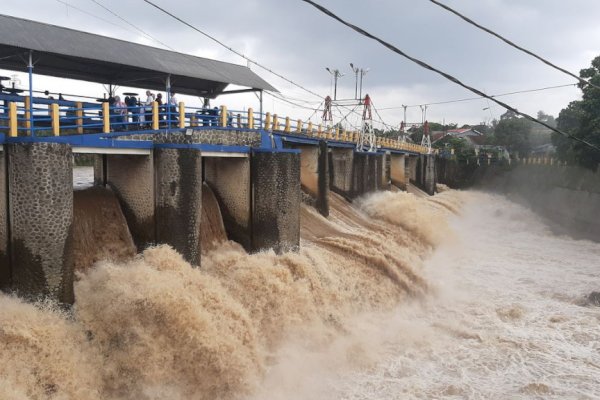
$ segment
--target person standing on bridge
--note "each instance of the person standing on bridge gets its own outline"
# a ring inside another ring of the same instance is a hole
[[[331,110],[332,100],[330,96],[329,95],[325,97],[324,104],[324,110],[322,118],[325,121],[332,121],[332,114]]]
[[[115,96],[114,111],[116,116],[115,121],[117,126],[116,126],[115,130],[122,130],[125,126],[126,121],[127,117],[127,107],[125,103],[121,100],[120,96]]]
[[[173,122],[177,123],[178,121],[177,113],[178,101],[176,97],[176,94],[173,90],[170,95],[168,107],[169,107],[170,114],[170,118],[169,125],[172,121]]]
[[[149,90],[147,90],[146,93],[147,98],[144,104],[144,108],[145,112],[144,114],[146,127],[151,127],[152,119],[152,107],[155,100],[154,94]]]
[[[368,93],[366,95],[363,101],[364,108],[363,113],[363,120],[367,120],[365,119],[371,120],[372,118],[371,105],[371,99]],[[368,114],[368,119],[367,117]]]

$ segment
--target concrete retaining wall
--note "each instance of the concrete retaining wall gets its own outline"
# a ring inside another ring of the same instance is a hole
[[[326,218],[329,214],[329,202],[328,198],[329,190],[329,178],[330,180],[329,167],[328,149],[326,141],[320,141],[318,146],[292,144],[288,143],[285,147],[300,150],[301,168],[301,184],[303,192],[310,197],[309,203],[313,206]]]
[[[277,252],[281,252],[299,247],[300,235],[300,207],[301,197],[300,174],[300,154],[289,152],[264,152],[255,150],[252,154],[251,166],[252,182],[252,250],[257,251],[272,248]]]
[[[475,172],[478,168],[478,166],[475,162],[467,163],[467,161],[461,161],[442,158],[436,158],[436,173],[438,182],[442,183],[452,188],[458,189],[462,189],[470,187],[474,185]]]
[[[418,178],[417,176],[418,166],[418,156],[410,155],[409,154],[407,164],[408,172],[408,176],[409,182],[416,182]]]
[[[154,157],[156,180],[156,242],[169,244],[193,265],[200,265],[201,250],[200,243],[201,206],[202,194],[202,160],[200,151],[193,149],[158,148],[154,150]]]
[[[369,153],[363,153],[357,152],[354,154],[353,165],[353,185],[351,195],[352,199],[377,190],[381,187],[383,167],[382,166],[384,161],[383,154]]]
[[[107,184],[117,195],[138,251],[142,250],[155,242],[155,223],[154,214],[155,210],[154,179],[154,164],[152,156],[129,155],[106,155],[106,176]]]
[[[392,184],[403,190],[406,190],[406,182],[407,170],[405,165],[407,156],[398,154],[390,154],[390,168],[391,180]]]
[[[56,143],[22,143],[6,145],[10,160],[8,167],[9,192],[10,244],[12,271],[12,287],[26,297],[47,296],[58,301],[68,303],[73,302],[73,262],[67,258],[70,232],[73,218],[73,179],[72,154],[70,146]]]
[[[513,199],[526,205],[543,217],[558,231],[577,237],[600,241],[600,219],[596,216],[600,215],[600,174],[576,166],[564,167],[545,165],[483,165],[476,167],[464,163],[446,162],[446,182],[450,185],[457,180],[463,188],[467,182],[478,188],[493,191],[508,195]],[[456,177],[450,176],[452,171],[455,171]]]
[[[379,187],[380,190],[391,190],[391,153],[386,153],[382,154],[381,171],[381,183]]]
[[[352,197],[353,169],[354,149],[350,148],[330,148],[329,161],[330,189],[335,192],[349,199]]]
[[[233,240],[243,245],[249,252],[252,248],[251,239],[251,185],[250,158],[236,158],[204,157],[204,179],[213,191],[219,203],[225,228],[229,239]]]
[[[478,170],[475,180],[479,186],[509,194],[519,201],[523,201],[535,211],[552,222],[555,228],[574,236],[600,241],[600,184],[600,174],[578,167],[563,167],[544,165],[519,165],[514,167],[488,166],[483,166]]]

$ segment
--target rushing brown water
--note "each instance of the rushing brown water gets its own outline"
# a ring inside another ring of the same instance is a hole
[[[252,397],[269,398],[264,392],[274,377],[282,373],[290,346],[321,353],[344,337],[352,338],[357,334],[359,316],[391,311],[404,302],[429,295],[429,284],[422,274],[423,261],[450,231],[446,222],[449,210],[458,208],[460,195],[448,191],[432,201],[404,193],[378,193],[353,206],[334,195],[331,200],[331,216],[327,220],[305,205],[302,210],[302,251],[278,256],[271,252],[248,255],[235,243],[223,241],[218,226],[209,232],[212,249],[203,255],[202,268],[193,268],[168,246],[151,248],[127,262],[101,261],[80,275],[75,285],[76,303],[71,311],[63,311],[49,303],[27,304],[14,297],[0,294],[0,399],[232,399]],[[346,351],[346,362],[352,363],[371,358],[362,346],[357,346]],[[207,218],[215,219],[215,209]]]
[[[81,272],[89,268],[98,261],[107,260],[118,262],[126,261],[136,255],[136,249],[126,222],[116,197],[110,190],[98,187],[74,191],[73,206],[74,211],[72,233],[71,249],[76,271]]]

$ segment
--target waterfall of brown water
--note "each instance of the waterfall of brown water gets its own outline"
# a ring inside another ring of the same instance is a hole
[[[204,182],[202,189],[202,204],[201,227],[200,237],[202,254],[206,254],[207,252],[216,248],[227,241],[227,237],[219,204],[212,189]]]
[[[110,260],[116,262],[121,262],[131,259],[136,253],[136,249],[126,222],[117,199],[111,190],[98,187],[75,191],[73,202],[74,214],[71,239],[72,258],[75,264],[76,271],[83,272],[99,260]]]
[[[302,250],[277,256],[272,251],[248,255],[235,243],[225,242],[204,254],[201,268],[193,268],[168,246],[151,248],[126,263],[100,262],[83,274],[75,287],[76,302],[71,314],[66,315],[47,305],[24,304],[17,298],[0,295],[0,394],[7,398],[54,399],[232,399],[251,394],[260,386],[265,373],[278,361],[276,352],[287,340],[298,340],[310,347],[327,346],[332,340],[353,331],[352,317],[358,314],[391,309],[408,296],[426,293],[429,286],[420,273],[422,261],[439,239],[428,225],[434,223],[438,232],[444,231],[447,208],[405,193],[375,194],[363,200],[358,208],[333,195],[331,201],[331,216],[327,220],[305,205],[302,211]],[[450,199],[454,191],[442,194]]]

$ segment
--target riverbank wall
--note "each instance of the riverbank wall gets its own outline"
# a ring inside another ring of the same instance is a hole
[[[526,205],[548,221],[551,227],[559,232],[565,233],[575,237],[600,241],[600,219],[596,217],[600,212],[600,173],[576,166],[536,163],[524,163],[481,165],[461,163],[450,160],[438,160],[437,173],[439,182],[454,188],[473,188],[501,193]]]

